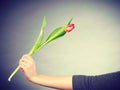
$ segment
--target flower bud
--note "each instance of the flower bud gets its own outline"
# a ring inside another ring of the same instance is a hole
[[[69,24],[66,29],[65,31],[68,32],[72,31],[75,27],[74,24]]]

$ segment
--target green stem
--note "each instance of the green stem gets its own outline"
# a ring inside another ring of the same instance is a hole
[[[8,79],[9,83],[10,82],[12,78],[17,72],[20,68],[19,65],[13,72]]]

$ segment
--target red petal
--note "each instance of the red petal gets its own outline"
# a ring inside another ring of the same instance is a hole
[[[75,28],[74,24],[69,24],[66,29],[66,32],[70,32],[71,31]]]

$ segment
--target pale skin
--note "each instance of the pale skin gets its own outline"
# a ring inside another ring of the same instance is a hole
[[[53,76],[38,74],[36,70],[36,67],[35,60],[32,58],[33,57],[28,54],[25,55],[23,55],[19,62],[19,65],[21,70],[25,75],[28,81],[32,82],[33,83],[47,87],[48,87],[61,90],[72,90],[72,76]]]

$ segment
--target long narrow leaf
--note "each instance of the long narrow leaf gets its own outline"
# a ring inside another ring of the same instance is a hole
[[[54,30],[53,31],[48,37],[46,41],[46,42],[50,42],[60,37],[61,37],[66,34],[66,31],[65,31],[67,27],[71,22],[73,18],[71,18],[67,24],[68,25],[66,25],[62,27],[57,28]]]
[[[50,42],[58,38],[63,36],[64,34],[65,36],[66,31],[65,33],[66,26],[64,26],[62,27],[56,28],[48,37],[46,41],[46,42]]]
[[[67,24],[68,25],[72,22],[73,18],[71,18]]]
[[[43,23],[42,24],[40,33],[36,41],[36,42],[33,47],[30,51],[29,54],[31,55],[35,53],[36,51],[40,46],[42,42],[44,35],[44,29],[46,26],[46,17],[44,15]]]

